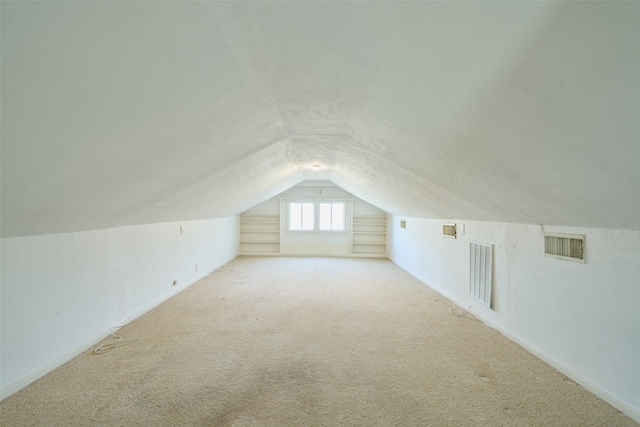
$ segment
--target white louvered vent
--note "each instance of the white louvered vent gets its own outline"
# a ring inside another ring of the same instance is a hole
[[[443,235],[446,237],[452,238],[456,239],[456,224],[443,224]]]
[[[491,309],[492,307],[492,245],[470,241],[470,294]]]
[[[584,235],[549,233],[544,233],[545,245],[545,255],[551,257],[572,261],[584,263]]]

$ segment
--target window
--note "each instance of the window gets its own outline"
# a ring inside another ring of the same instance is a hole
[[[315,208],[314,203],[302,202],[291,202],[289,205],[289,230],[294,231],[310,231],[314,230],[314,226]]]
[[[290,201],[287,203],[288,209],[288,231],[330,232],[343,232],[347,231],[347,223],[346,219],[348,213],[347,202],[343,201],[331,202],[323,202],[317,201],[309,202],[303,201]]]
[[[332,202],[330,203],[319,203],[319,231],[345,231],[345,209],[344,202]]]

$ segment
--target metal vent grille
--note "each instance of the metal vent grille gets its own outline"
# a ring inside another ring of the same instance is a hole
[[[456,238],[456,224],[444,224],[443,227],[443,234],[445,237]]]
[[[472,241],[470,244],[470,294],[488,307],[492,309],[492,245]]]
[[[561,259],[579,262],[584,262],[584,236],[582,235],[563,234],[545,233],[544,237],[545,241],[545,255]]]

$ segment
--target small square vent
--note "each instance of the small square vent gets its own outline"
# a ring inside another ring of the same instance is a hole
[[[455,239],[456,237],[456,224],[443,224],[443,236]]]
[[[545,245],[545,255],[551,257],[577,262],[584,263],[584,235],[549,233],[544,233]]]

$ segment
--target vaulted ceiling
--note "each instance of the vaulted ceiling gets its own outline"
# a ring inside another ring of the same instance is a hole
[[[305,180],[328,180],[386,211],[405,216],[633,229],[640,230],[640,2],[99,2],[1,2],[2,199],[2,236],[19,236],[95,229],[124,225],[235,215]]]

